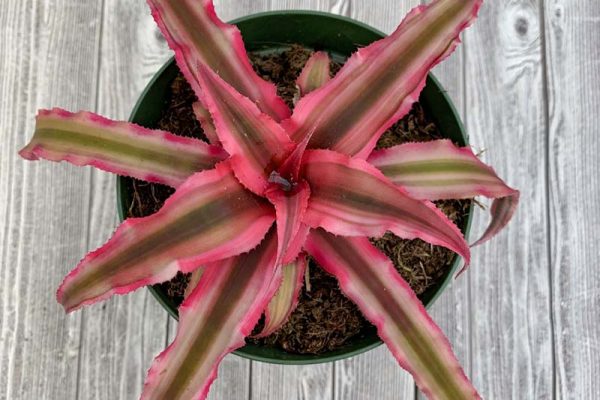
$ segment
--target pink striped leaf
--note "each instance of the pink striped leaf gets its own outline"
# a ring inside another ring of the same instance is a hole
[[[220,145],[220,144],[212,118],[208,110],[199,102],[193,102],[192,107],[193,111],[201,127],[209,142],[214,145]]]
[[[238,179],[250,190],[257,194],[262,195],[266,189],[271,172],[282,163],[293,150],[295,146],[281,126],[270,117],[260,111],[258,107],[249,99],[239,93],[210,69],[199,65],[198,72],[198,78],[204,88],[201,99],[211,113],[219,139],[225,149],[231,156],[231,165]]]
[[[492,218],[490,223],[483,234],[472,246],[476,246],[486,242],[496,235],[501,230],[508,224],[515,212],[518,204],[520,193],[516,192],[515,194],[494,200],[490,209],[491,216]]]
[[[303,158],[306,151],[310,136],[308,136],[303,139],[303,141],[297,144],[295,148],[290,154],[285,161],[281,164],[277,170],[277,174],[291,183],[299,182],[300,178],[299,176],[300,170],[302,163]]]
[[[438,0],[427,6],[421,6],[413,10],[393,34],[360,50],[353,55],[331,81],[300,100],[296,106],[292,117],[284,122],[284,126],[295,142],[299,142],[314,129],[309,148],[326,148],[365,159],[375,146],[378,139],[385,130],[408,112],[424,87],[428,71],[451,53],[459,42],[459,35],[475,17],[483,0]]]
[[[296,82],[298,89],[298,96],[300,98],[317,89],[322,86],[330,80],[330,57],[326,52],[320,51],[314,53],[309,59],[301,72]]]
[[[207,65],[238,91],[251,99],[266,113],[278,121],[288,117],[290,112],[284,101],[277,96],[275,86],[265,81],[255,73],[249,61],[241,35],[237,27],[225,23],[219,19],[215,12],[212,0],[147,0],[155,20],[171,48],[175,53],[175,58],[180,69],[196,94],[200,98],[203,89],[198,80],[198,66]]]
[[[99,249],[88,254],[64,280],[57,293],[57,299],[68,312],[106,298],[113,294],[124,294],[143,286],[166,281],[175,275],[177,271],[189,272],[206,263],[234,256],[254,248],[262,239],[274,220],[272,206],[244,189],[233,175],[227,161],[217,165],[216,169],[200,172],[191,177],[170,197],[156,214],[143,218],[130,218],[120,225],[111,239]]]
[[[256,249],[246,254],[207,265],[198,285],[180,307],[179,312],[180,316],[177,334],[172,344],[156,358],[148,373],[141,400],[186,399],[205,399],[212,383],[216,377],[218,365],[225,355],[244,345],[244,338],[249,335],[256,324],[269,301],[269,289],[272,283],[277,246],[274,231]]]
[[[380,336],[401,366],[411,373],[420,389],[431,399],[479,399],[479,395],[464,373],[443,333],[428,315],[423,306],[410,287],[401,277],[387,257],[371,244],[367,238],[353,238],[337,237],[320,229],[310,232],[305,248],[325,270],[336,277],[344,294],[357,304],[362,313],[377,329]]]
[[[282,276],[280,280],[272,281],[277,289],[276,293],[271,299],[265,311],[265,324],[261,332],[254,337],[259,338],[268,336],[279,329],[287,320],[298,304],[299,296],[303,283],[306,267],[308,262],[306,255],[301,255],[297,260],[282,267]]]
[[[194,290],[198,284],[205,270],[205,267],[198,267],[197,269],[193,271],[190,275],[190,277],[184,292],[184,298],[185,298],[189,297]]]
[[[304,180],[288,191],[283,189],[277,184],[272,185],[266,192],[266,196],[275,208],[278,239],[278,263],[287,264],[296,258],[302,247],[306,236],[305,230],[301,229],[303,219],[307,209],[310,195],[310,190],[308,184]]]
[[[459,148],[449,140],[439,140],[422,143],[411,143],[395,146],[391,148],[373,152],[367,161],[376,167],[393,182],[403,188],[413,197],[426,200],[455,199],[466,199],[481,195],[490,198],[495,199],[491,208],[492,220],[484,235],[475,244],[479,244],[488,240],[501,230],[510,221],[517,207],[520,192],[506,185],[496,174],[492,168],[486,165],[468,148]]]
[[[304,157],[303,176],[310,185],[311,195],[304,223],[314,228],[321,227],[332,233],[345,236],[365,236],[380,237],[388,230],[401,237],[409,239],[419,238],[432,244],[446,247],[460,254],[469,265],[470,259],[470,250],[460,230],[432,203],[412,198],[403,190],[391,182],[378,170],[365,161],[327,150],[309,150]]]
[[[197,139],[180,137],[164,131],[147,129],[131,123],[113,121],[89,112],[72,113],[61,109],[40,110],[37,117],[34,135],[29,144],[18,153],[27,160],[46,159],[52,161],[66,161],[79,166],[90,165],[103,170],[152,182],[156,182],[177,187],[193,174],[201,170],[213,168],[216,163],[227,158],[227,153],[219,147],[209,145]]]

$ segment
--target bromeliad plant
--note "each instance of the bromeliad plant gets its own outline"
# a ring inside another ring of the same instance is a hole
[[[72,113],[57,109],[39,112],[34,138],[20,153],[26,159],[64,160],[177,188],[159,212],[149,217],[127,219],[104,246],[88,254],[63,281],[56,296],[67,311],[172,278],[178,272],[195,272],[181,311],[177,338],[152,364],[142,393],[144,399],[205,398],[223,356],[242,345],[264,311],[267,320],[260,335],[268,335],[282,325],[295,306],[308,254],[339,280],[341,289],[373,324],[402,367],[410,372],[423,392],[432,398],[478,398],[477,392],[465,376],[444,335],[427,314],[421,303],[387,258],[367,240],[390,231],[403,238],[419,238],[455,251],[469,264],[470,250],[460,231],[433,204],[430,200],[468,198],[481,195],[494,199],[491,224],[478,243],[486,241],[507,224],[516,208],[519,193],[505,184],[467,148],[458,148],[448,140],[400,145],[386,150],[373,151],[380,134],[408,112],[423,88],[428,71],[456,48],[459,33],[473,21],[483,0],[440,0],[413,10],[392,35],[357,51],[333,79],[329,79],[329,59],[326,53],[315,53],[298,79],[300,97],[292,113],[276,93],[274,87],[253,73],[238,29],[217,19],[211,0],[148,0],[154,17],[175,54],[176,62],[200,100],[193,107],[210,143],[108,119],[86,112]]]

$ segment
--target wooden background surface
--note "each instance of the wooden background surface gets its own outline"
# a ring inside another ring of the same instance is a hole
[[[477,24],[464,35],[464,45],[436,72],[462,113],[474,147],[488,149],[484,156],[509,183],[522,191],[522,204],[509,229],[489,244],[475,249],[472,269],[454,284],[432,308],[433,317],[447,333],[462,364],[483,396],[492,399],[600,399],[600,237],[599,142],[600,108],[600,1],[596,0],[487,0]],[[66,316],[53,298],[58,283],[86,252],[104,242],[116,226],[114,177],[93,170],[49,163],[26,163],[16,153],[30,137],[37,108],[60,106],[71,110],[88,109],[116,119],[125,119],[146,82],[170,55],[142,0],[0,0],[0,399],[136,399],[152,359],[173,337],[175,324],[144,289]],[[228,356],[211,391],[211,399],[309,400],[410,399],[421,397],[409,376],[402,372],[384,347],[360,356],[332,364],[298,367],[274,366]],[[215,2],[220,17],[227,19],[266,10],[295,9],[321,10],[349,16],[389,33],[418,0],[222,0]],[[483,229],[483,215],[475,228]]]

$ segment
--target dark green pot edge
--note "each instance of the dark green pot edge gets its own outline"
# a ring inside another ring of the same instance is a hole
[[[248,50],[275,49],[291,43],[301,43],[309,47],[331,51],[331,44],[335,45],[337,56],[344,56],[350,53],[357,44],[365,45],[384,36],[384,34],[369,26],[348,18],[326,13],[307,11],[276,11],[251,15],[231,21],[240,28],[244,36]],[[233,353],[248,359],[278,364],[314,364],[334,361],[351,357],[375,348],[382,344],[374,330],[363,337],[355,340],[338,350],[319,355],[303,355],[291,354],[278,349],[255,345],[247,345]],[[420,100],[421,104],[434,119],[446,137],[462,145],[468,145],[468,138],[460,118],[453,104],[436,78],[430,74]],[[154,76],[141,95],[131,114],[130,121],[146,126],[153,126],[158,118],[159,112],[164,104],[162,94],[166,91],[178,71],[172,58]],[[460,257],[456,256],[450,269],[437,285],[427,290],[421,297],[426,307],[431,306],[450,282],[462,262]],[[117,176],[117,191],[118,213],[120,220],[124,220],[130,196],[125,187],[125,179]],[[178,318],[177,310],[175,306],[162,291],[151,286],[147,288],[172,317]],[[273,41],[270,32],[273,28],[290,30],[297,29],[299,33],[283,33],[283,40]],[[460,227],[466,237],[471,228],[473,207],[472,205],[464,226]],[[312,33],[313,37],[308,39],[302,36],[303,29],[309,32],[317,30],[327,31],[322,35]],[[334,38],[332,43],[328,38]]]

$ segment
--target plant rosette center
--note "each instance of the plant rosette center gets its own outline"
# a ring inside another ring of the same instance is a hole
[[[292,194],[298,190],[298,183],[294,180],[292,176],[288,176],[287,178],[283,177],[279,172],[273,171],[269,176],[269,182],[270,184],[266,191],[267,192],[279,191],[288,192],[293,192],[289,194]]]

